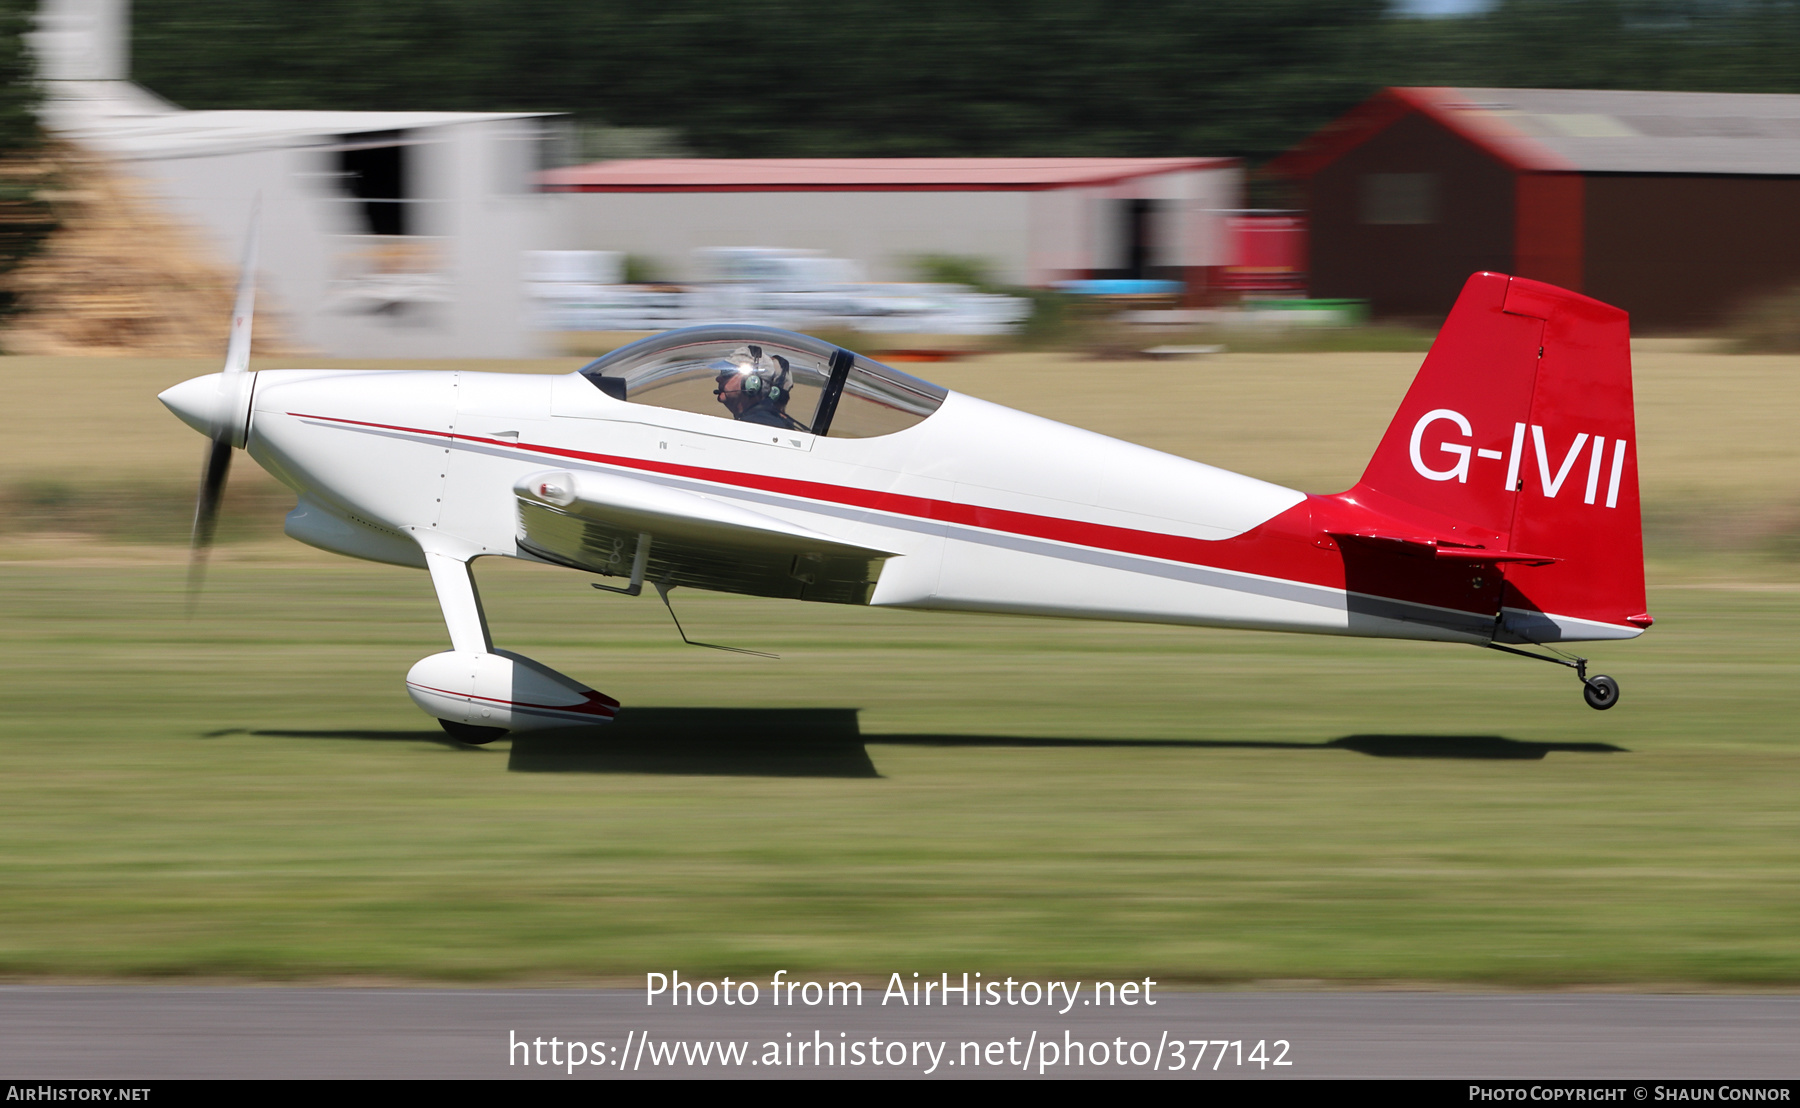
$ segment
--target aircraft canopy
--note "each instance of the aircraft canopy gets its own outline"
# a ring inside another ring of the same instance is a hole
[[[639,340],[602,357],[578,371],[592,384],[615,399],[802,431],[837,438],[865,438],[889,434],[911,427],[934,413],[948,393],[942,388],[813,337],[768,327],[712,325],[674,330]]]

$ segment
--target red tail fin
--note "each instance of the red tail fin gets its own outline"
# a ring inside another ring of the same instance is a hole
[[[1498,638],[1515,642],[1630,637],[1647,628],[1627,315],[1618,308],[1539,282],[1489,272],[1471,276],[1358,486],[1341,497],[1446,539],[1515,554],[1494,567],[1505,576]],[[1556,559],[1548,564],[1527,564],[1521,553]]]

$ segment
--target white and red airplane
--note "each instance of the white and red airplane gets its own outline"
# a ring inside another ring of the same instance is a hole
[[[1526,654],[1575,668],[1594,709],[1617,703],[1617,682],[1587,673],[1585,659],[1520,651],[1519,646],[1634,638],[1651,624],[1645,601],[1627,318],[1620,309],[1535,281],[1487,272],[1472,275],[1357,486],[1337,495],[1310,495],[951,392],[814,337],[749,325],[694,326],[636,341],[569,375],[247,369],[251,305],[247,262],[224,372],[190,380],[161,393],[162,403],[212,440],[195,520],[196,568],[205,554],[232,450],[239,447],[300,496],[285,531],[302,542],[353,557],[429,570],[453,648],[420,660],[406,677],[411,699],[459,739],[480,743],[516,731],[609,722],[618,701],[492,642],[469,566],[487,555],[544,562],[626,581],[615,592],[683,587],[830,603],[1198,625],[1464,643]]]

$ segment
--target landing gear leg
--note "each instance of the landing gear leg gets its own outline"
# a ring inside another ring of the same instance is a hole
[[[466,556],[427,551],[425,556],[451,638],[452,649],[420,660],[409,670],[405,687],[416,706],[438,720],[446,732],[462,742],[479,745],[512,733],[561,727],[602,725],[611,722],[619,702],[529,658],[493,646]]]
[[[1489,648],[1523,657],[1551,663],[1575,669],[1583,685],[1583,697],[1587,704],[1595,710],[1607,710],[1617,704],[1620,694],[1619,682],[1607,675],[1596,675],[1590,678],[1587,674],[1587,659],[1576,656],[1566,659],[1538,654],[1491,642],[1484,644]]]

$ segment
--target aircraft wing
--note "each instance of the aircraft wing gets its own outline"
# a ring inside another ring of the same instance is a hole
[[[867,604],[884,561],[895,554],[848,544],[804,527],[715,498],[627,476],[586,472],[546,471],[523,478],[516,485],[521,549],[545,560],[604,575],[633,576],[641,541],[649,546],[641,570],[643,581],[724,592],[851,604]]]

